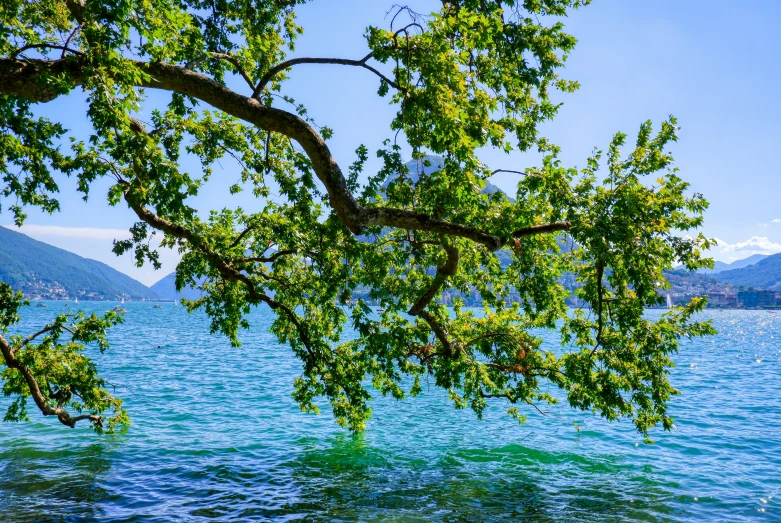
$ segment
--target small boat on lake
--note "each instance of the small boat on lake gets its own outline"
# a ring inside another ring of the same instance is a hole
[[[115,306],[113,310],[114,312],[121,313],[123,314],[127,312],[126,309],[123,308],[118,306]]]
[[[39,303],[35,306],[40,307],[47,307],[47,304],[43,303]]]

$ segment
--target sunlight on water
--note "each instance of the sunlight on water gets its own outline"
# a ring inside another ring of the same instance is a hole
[[[205,319],[171,306],[156,310],[151,303],[128,303],[127,322],[112,333],[112,349],[104,356],[96,356],[102,372],[125,400],[134,424],[126,433],[98,438],[85,427],[72,430],[35,416],[30,424],[0,424],[0,521],[263,521],[267,520],[414,521],[781,521],[781,400],[778,392],[781,385],[781,318],[761,311],[710,311],[720,336],[683,344],[672,380],[683,394],[674,400],[675,431],[651,434],[658,444],[644,445],[629,423],[608,424],[599,418],[560,406],[548,408],[544,417],[530,410],[527,424],[518,426],[497,402],[481,422],[470,412],[453,410],[443,392],[432,386],[414,400],[374,399],[374,416],[365,434],[354,437],[334,425],[329,415],[312,416],[301,413],[290,397],[293,378],[300,373],[300,364],[267,333],[271,317],[259,311],[252,315],[253,330],[243,335],[244,346],[235,350],[219,337],[209,336]],[[50,302],[48,309],[26,309],[24,330],[38,326],[66,305]],[[99,311],[114,305],[89,303],[83,308]]]

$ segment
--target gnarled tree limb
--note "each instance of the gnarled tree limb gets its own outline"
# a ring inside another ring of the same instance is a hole
[[[52,407],[43,393],[35,376],[27,366],[16,358],[16,349],[0,333],[0,352],[5,360],[6,366],[11,369],[14,369],[20,372],[26,383],[33,400],[44,416],[56,416],[62,424],[74,428],[77,422],[83,420],[90,420],[99,425],[102,425],[102,416],[91,414],[79,415],[74,417],[60,405],[56,407]],[[32,338],[28,338],[27,343]]]
[[[159,63],[138,62],[131,62],[148,76],[138,82],[138,86],[173,91],[188,95],[205,102],[218,109],[270,132],[278,132],[298,142],[306,153],[316,174],[327,190],[330,204],[344,225],[355,234],[360,234],[366,227],[377,226],[426,231],[467,238],[483,245],[492,251],[502,248],[510,240],[475,228],[438,219],[425,214],[400,209],[363,207],[357,202],[347,186],[346,179],[323,139],[308,123],[298,116],[276,108],[265,106],[255,99],[241,95],[212,79],[181,66]],[[53,61],[43,60],[21,61],[10,59],[0,59],[0,93],[46,103],[61,94],[43,80],[49,75],[60,75],[71,78],[73,88],[84,82],[82,61],[75,59]],[[523,228],[511,234],[516,237],[569,229],[569,223],[562,222]]]

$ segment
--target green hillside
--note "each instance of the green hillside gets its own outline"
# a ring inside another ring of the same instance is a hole
[[[157,299],[157,295],[144,285],[102,263],[81,257],[72,253],[35,240],[22,234],[0,226],[0,281],[7,283],[17,290],[22,290],[28,299],[60,299],[113,300],[122,297],[129,299]]]
[[[755,264],[747,267],[726,271],[711,275],[711,277],[723,282],[739,286],[765,287],[777,290],[781,288],[781,254],[776,254],[767,257]]]

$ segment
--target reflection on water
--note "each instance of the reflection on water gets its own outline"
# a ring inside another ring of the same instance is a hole
[[[666,506],[676,485],[649,482],[648,471],[635,473],[632,466],[609,459],[593,460],[577,455],[545,452],[520,446],[510,446],[493,449],[456,449],[442,453],[435,462],[422,458],[397,456],[369,444],[361,436],[339,436],[320,441],[309,438],[298,441],[299,452],[289,461],[264,470],[255,460],[240,456],[217,455],[194,461],[183,452],[157,468],[153,459],[144,472],[135,464],[133,475],[143,474],[144,479],[123,478],[120,469],[112,480],[104,445],[94,444],[75,451],[43,451],[30,447],[15,447],[0,454],[4,469],[0,479],[3,507],[0,511],[0,521],[46,521],[54,515],[69,521],[235,520],[262,519],[344,521],[394,520],[399,521],[562,521],[675,521],[676,512]],[[143,488],[145,481],[153,484],[145,499],[125,495],[123,491]]]
[[[433,388],[410,402],[376,397],[373,417],[365,434],[354,437],[335,426],[327,413],[316,417],[300,413],[290,397],[292,378],[300,373],[300,365],[267,334],[268,317],[258,313],[243,348],[233,350],[219,338],[210,337],[204,320],[175,308],[152,310],[152,304],[128,304],[128,320],[115,333],[111,353],[96,358],[107,378],[128,388],[124,397],[135,424],[124,434],[98,438],[86,428],[70,430],[49,419],[26,424],[0,424],[0,522],[63,521],[361,521],[771,521],[781,520],[781,401],[777,393],[781,380],[781,321],[745,311],[719,314],[720,338],[684,345],[673,381],[684,394],[675,400],[676,432],[655,435],[658,445],[643,445],[629,423],[610,425],[600,419],[562,407],[552,407],[546,417],[531,413],[527,425],[519,427],[498,405],[480,422],[469,412],[454,411],[443,393]]]
[[[360,437],[332,439],[325,445],[310,441],[293,465],[295,481],[306,495],[284,508],[293,513],[321,513],[324,519],[339,517],[347,520],[398,519],[406,521],[467,521],[504,520],[557,521],[568,518],[579,521],[667,520],[658,510],[671,495],[661,484],[649,483],[646,477],[633,477],[631,467],[608,460],[590,460],[577,455],[546,452],[514,445],[492,449],[456,449],[442,453],[436,462],[415,458],[402,458],[366,444]]]

